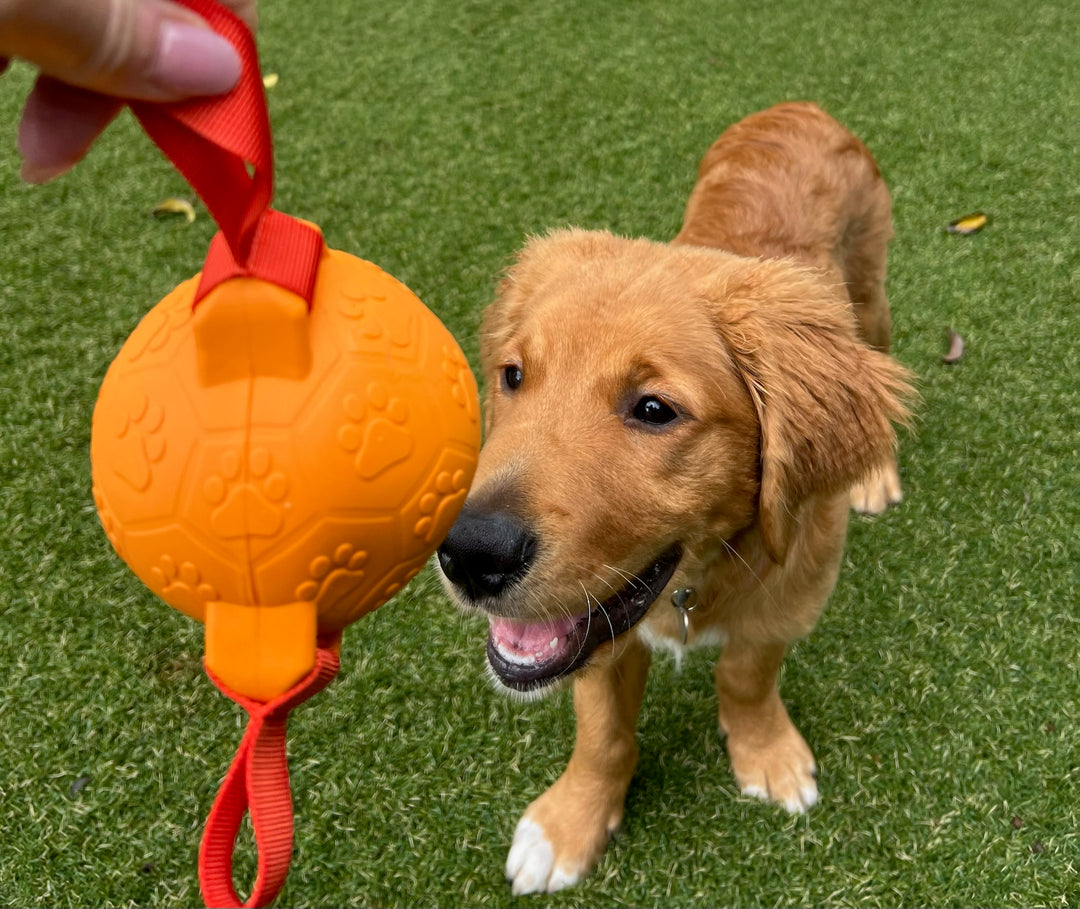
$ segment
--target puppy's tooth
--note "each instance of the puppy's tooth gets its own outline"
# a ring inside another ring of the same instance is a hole
[[[555,650],[558,645],[558,637],[554,637],[551,641],[549,645],[550,649]]]

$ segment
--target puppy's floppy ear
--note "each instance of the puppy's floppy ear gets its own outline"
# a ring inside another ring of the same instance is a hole
[[[767,553],[780,564],[788,550],[799,506],[811,495],[845,490],[894,456],[897,442],[892,422],[906,423],[910,415],[905,402],[914,397],[910,373],[889,356],[872,350],[859,339],[845,289],[828,282],[820,272],[779,260],[747,260],[711,295],[715,319],[750,392],[761,426],[761,480],[759,520]]]

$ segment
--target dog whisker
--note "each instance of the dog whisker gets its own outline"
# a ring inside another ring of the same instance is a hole
[[[560,600],[555,604],[562,617],[567,620],[574,620],[576,617],[576,613],[568,606]],[[554,628],[557,622],[552,621],[552,627]]]
[[[605,563],[601,566],[612,572],[617,574],[628,581],[632,580],[636,580],[636,578],[633,574],[622,569],[617,566]]]
[[[607,587],[614,593],[618,593],[619,589],[614,586],[610,581],[596,571],[590,572],[603,584]],[[612,566],[606,564],[602,567],[621,575],[625,577],[625,573],[620,571]]]
[[[612,656],[617,657],[616,644],[616,635],[611,618],[607,610],[600,604],[598,604],[600,610],[603,614],[608,623],[611,634]]]
[[[778,606],[777,600],[758,574],[738,551],[728,540],[722,538],[721,542],[724,548],[745,568],[747,572],[755,581],[759,588],[771,605]]]
[[[599,609],[603,614],[608,623],[612,635],[611,640],[613,658],[617,656],[616,634],[614,628],[610,615],[598,598],[597,603]],[[616,567],[604,564],[604,567],[627,579],[631,583],[642,584],[641,579],[621,570]],[[604,578],[595,572],[593,572],[601,581],[612,590],[619,599],[621,604],[622,600],[621,591]]]
[[[586,633],[581,637],[577,654],[579,656],[588,637],[588,632],[591,628],[592,611],[591,602],[592,598],[582,582],[578,581],[585,595],[587,620]]]
[[[630,572],[628,572],[615,566],[605,564],[604,567],[618,574],[626,580],[630,584],[637,586],[646,586],[644,581],[638,576]]]

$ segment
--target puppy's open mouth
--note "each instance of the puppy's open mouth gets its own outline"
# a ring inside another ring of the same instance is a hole
[[[522,622],[500,617],[491,617],[487,653],[490,665],[501,682],[508,687],[520,691],[536,690],[582,667],[597,647],[611,641],[631,628],[642,619],[673,576],[682,554],[681,545],[675,544],[614,594],[592,610],[578,616],[534,622]]]

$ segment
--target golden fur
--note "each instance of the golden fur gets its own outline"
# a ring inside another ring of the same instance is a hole
[[[704,157],[680,233],[671,244],[618,238],[604,232],[558,231],[526,244],[485,316],[481,357],[487,384],[487,437],[466,512],[512,522],[525,555],[501,587],[466,595],[460,583],[446,585],[461,605],[491,614],[494,628],[554,629],[553,650],[570,617],[591,611],[599,623],[609,612],[593,607],[636,589],[626,581],[673,548],[682,558],[643,618],[573,671],[577,740],[567,769],[551,788],[529,806],[517,830],[506,869],[516,892],[559,889],[591,870],[619,822],[636,759],[635,728],[653,646],[680,647],[679,613],[670,602],[674,588],[692,587],[699,603],[690,614],[689,643],[723,643],[715,672],[720,724],[740,790],[801,811],[816,800],[814,757],[780,702],[776,679],[786,647],[813,627],[838,576],[850,504],[877,511],[899,498],[892,422],[905,420],[908,373],[889,357],[889,314],[884,289],[886,247],[891,233],[890,196],[868,151],[855,137],[812,104],[784,104],[744,119],[722,135]],[[453,530],[442,558],[448,575],[482,543],[455,541]],[[638,418],[649,397],[669,406],[676,417],[658,425]]]

